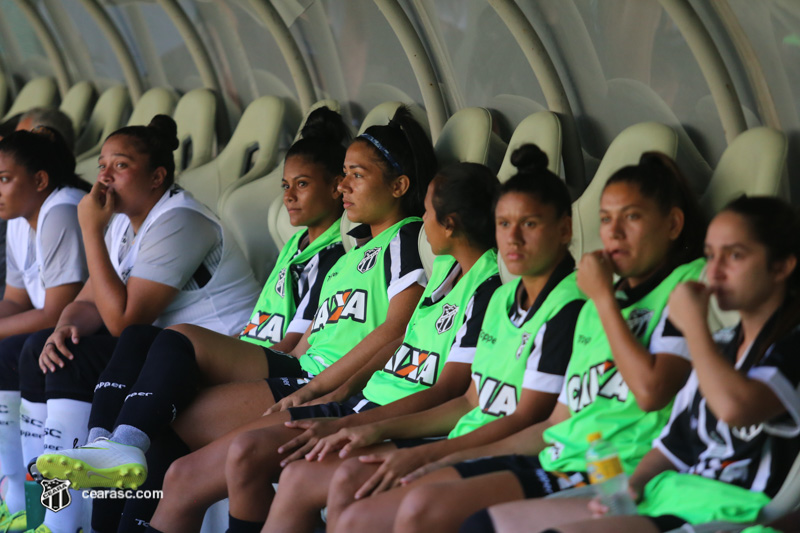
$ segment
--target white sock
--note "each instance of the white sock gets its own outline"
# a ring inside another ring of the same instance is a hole
[[[71,448],[75,445],[81,445],[85,443],[88,432],[88,421],[92,403],[68,399],[52,399],[47,401],[47,418],[45,424],[46,430],[44,440],[45,453],[52,453],[63,448]],[[83,499],[79,490],[70,490],[72,500],[71,504],[55,513],[48,510],[45,515],[44,523],[55,533],[75,533],[81,525],[83,517]]]
[[[45,424],[44,449],[46,453],[51,453],[64,448],[68,449],[85,444],[88,433],[88,422],[91,409],[91,403],[69,399],[49,399],[47,403],[47,416]]]
[[[25,509],[24,486],[26,466],[23,460],[20,438],[20,391],[0,391],[0,469],[7,480],[7,490],[4,500],[11,514]]]
[[[61,509],[56,513],[49,510],[45,511],[45,516],[43,524],[50,528],[53,533],[75,533],[81,528],[84,514],[83,510],[84,500],[81,494],[81,490],[70,489],[71,499],[70,505]]]
[[[20,412],[20,430],[23,461],[26,466],[37,457],[43,453],[43,442],[45,422],[47,415],[47,405],[44,403],[32,402],[23,398],[21,401]]]

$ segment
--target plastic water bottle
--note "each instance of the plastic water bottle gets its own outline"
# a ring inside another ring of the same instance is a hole
[[[636,506],[628,491],[628,479],[622,467],[617,450],[613,444],[603,439],[601,433],[596,432],[588,435],[589,447],[586,453],[587,471],[590,482],[596,488],[595,493],[600,497],[600,501],[609,508],[609,515],[637,515]]]

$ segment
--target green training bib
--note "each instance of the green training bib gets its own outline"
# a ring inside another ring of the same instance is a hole
[[[322,287],[319,306],[313,320],[308,340],[310,347],[299,359],[302,369],[313,375],[317,375],[353,348],[366,336],[385,321],[389,306],[388,289],[384,264],[384,257],[391,242],[404,225],[421,220],[417,217],[409,217],[388,228],[362,246],[352,249],[333,266],[327,275]]]
[[[364,396],[372,402],[383,405],[430,387],[435,383],[447,359],[449,351],[464,321],[467,305],[478,287],[491,277],[498,274],[497,255],[494,250],[488,250],[481,257],[444,297],[435,303],[431,303],[431,296],[444,283],[456,262],[452,255],[437,256],[434,262],[431,278],[422,297],[411,318],[402,344],[382,370],[373,374],[363,391]]]
[[[504,285],[496,291],[489,304],[484,320],[472,369],[473,381],[478,391],[479,405],[461,417],[447,438],[455,438],[466,434],[500,417],[513,413],[519,401],[528,359],[534,348],[534,342],[540,329],[568,304],[576,300],[585,300],[584,296],[577,287],[574,271],[560,281],[553,289],[532,317],[518,328],[509,317],[509,312],[516,304],[515,299],[521,280]]]
[[[284,338],[289,324],[294,318],[298,304],[295,300],[296,271],[290,267],[297,266],[301,270],[316,255],[327,247],[341,242],[340,220],[338,220],[303,250],[298,253],[299,244],[308,231],[300,231],[295,233],[282,249],[277,259],[275,266],[263,288],[249,320],[238,339],[269,348]]]
[[[672,403],[658,411],[646,413],[639,408],[616,366],[595,305],[589,300],[581,311],[576,325],[572,355],[565,379],[566,396],[571,415],[567,420],[547,429],[544,434],[545,443],[553,444],[541,452],[539,458],[544,469],[549,471],[586,472],[585,452],[588,446],[587,437],[590,433],[600,432],[605,440],[613,443],[617,448],[624,469],[629,475],[641,459],[651,448],[652,442],[669,419]],[[630,329],[643,345],[648,346],[652,335],[661,318],[671,292],[679,282],[698,279],[705,263],[702,258],[678,267],[647,295],[621,310]]]

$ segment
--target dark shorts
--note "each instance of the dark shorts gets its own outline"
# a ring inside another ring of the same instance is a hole
[[[423,445],[439,441],[447,437],[424,437],[422,438],[396,439],[392,439],[392,443],[396,445],[400,449],[405,448],[409,448]]]
[[[513,474],[519,482],[526,498],[542,498],[563,490],[579,487],[588,484],[588,478],[585,473],[577,472],[566,473],[558,472],[551,472],[544,470],[536,456],[509,455],[507,456],[489,457],[458,463],[454,467],[462,478],[474,477],[496,472],[507,471]]]
[[[312,418],[341,418],[353,414],[368,410],[379,406],[380,405],[366,399],[363,394],[359,393],[343,402],[333,402],[308,406],[294,407],[289,409],[292,420],[296,420]]]
[[[276,377],[274,378],[266,378],[265,380],[271,390],[275,402],[277,402],[305,386],[310,381],[311,377]]]
[[[286,377],[294,378],[301,377],[305,377],[307,373],[303,371],[298,358],[288,354],[265,347],[261,347],[263,348],[268,365],[268,375],[275,378]]]
[[[666,532],[683,527],[687,522],[679,517],[672,515],[661,515],[663,516],[652,517],[648,517],[660,532]]]

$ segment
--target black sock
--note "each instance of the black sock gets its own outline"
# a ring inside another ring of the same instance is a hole
[[[150,348],[157,336],[162,330],[156,327],[147,325],[129,326],[122,332],[110,361],[101,374],[95,389],[89,421],[89,428],[102,428],[112,432],[116,420],[125,399],[140,373]]]
[[[125,504],[125,499],[100,498],[92,500],[91,528],[93,532],[102,533],[116,533],[120,519],[120,515]]]
[[[132,390],[125,400],[115,425],[129,425],[139,429],[152,438],[170,425],[179,411],[189,403],[198,390],[199,372],[192,343],[185,335],[171,330],[165,330],[160,333],[151,346],[147,359]]]
[[[483,509],[469,516],[464,523],[463,521],[458,533],[494,533],[495,529],[492,521],[487,509]]]
[[[229,515],[229,527],[226,533],[259,533],[263,527],[265,522],[264,521],[256,522],[241,520]]]
[[[178,458],[187,455],[190,451],[188,447],[170,427],[167,430],[158,434],[151,442],[151,446],[146,455],[148,467],[148,475],[145,482],[139,490],[149,491],[162,489],[164,477],[171,463]],[[155,497],[131,499],[125,504],[117,533],[143,533],[146,525],[152,517],[160,499]]]

